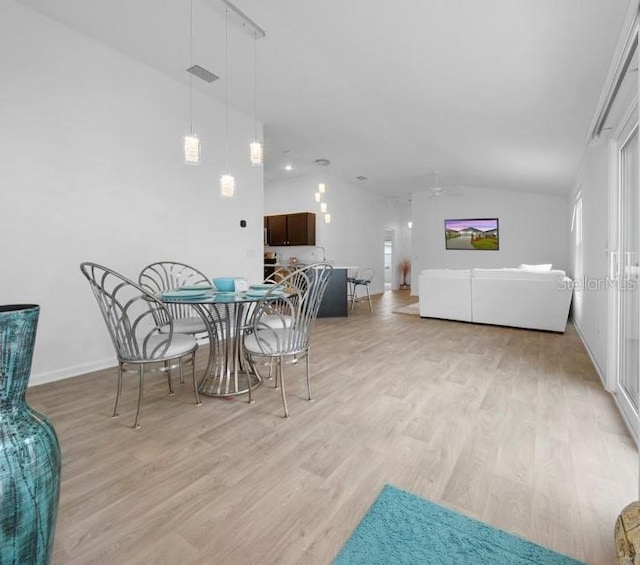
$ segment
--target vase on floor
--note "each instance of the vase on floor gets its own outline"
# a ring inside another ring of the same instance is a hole
[[[51,559],[59,496],[60,472],[60,449],[54,429],[46,417],[27,405],[25,395],[29,380],[39,312],[39,305],[0,305],[0,564],[5,565],[47,565]]]

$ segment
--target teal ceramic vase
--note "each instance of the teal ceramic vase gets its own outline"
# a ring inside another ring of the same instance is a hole
[[[30,408],[26,402],[25,395],[29,380],[39,312],[39,305],[0,305],[0,564],[5,565],[44,565],[50,563],[52,552],[59,496],[60,472],[60,449],[54,429],[45,416]]]

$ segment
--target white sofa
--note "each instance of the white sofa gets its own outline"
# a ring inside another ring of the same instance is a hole
[[[561,269],[541,272],[515,268],[511,269],[482,269],[460,270],[434,269],[422,271],[419,280],[419,303],[421,316],[488,324],[563,332],[566,326],[572,294],[570,280]]]

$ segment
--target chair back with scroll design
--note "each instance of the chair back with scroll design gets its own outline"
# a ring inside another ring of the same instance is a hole
[[[281,266],[276,268],[273,272],[264,279],[265,284],[270,282],[277,283],[279,282],[293,272],[291,268]]]
[[[197,345],[193,337],[174,332],[172,318],[165,305],[152,294],[134,282],[113,270],[95,263],[85,262],[80,265],[81,271],[89,283],[98,304],[117,355],[119,370],[118,388],[114,416],[117,416],[122,384],[122,376],[128,365],[137,365],[140,378],[138,406],[134,428],[138,427],[143,388],[144,366],[149,363],[163,363],[168,378],[170,392],[172,392],[169,361],[177,360],[177,364],[182,372],[182,358],[189,358],[192,364],[194,385],[195,379],[194,357]],[[158,319],[167,320],[167,328],[161,332],[157,322]],[[196,400],[199,405],[199,397],[196,389]]]
[[[285,417],[289,415],[287,406],[283,376],[283,363],[296,363],[304,357],[306,361],[306,369],[308,397],[311,401],[311,393],[309,367],[309,354],[311,330],[316,318],[326,288],[333,271],[332,266],[326,263],[316,263],[292,272],[270,288],[256,306],[244,343],[245,353],[250,363],[270,363],[273,359],[278,361],[275,384],[280,385]]]
[[[140,286],[152,294],[157,294],[187,286],[195,285],[211,286],[211,281],[204,273],[193,267],[183,263],[171,261],[159,261],[146,266],[141,272],[138,278]],[[206,328],[200,318],[194,311],[193,307],[187,304],[172,303],[166,305],[175,323],[177,332],[194,334],[206,332]],[[168,319],[157,319],[160,328],[167,323]]]

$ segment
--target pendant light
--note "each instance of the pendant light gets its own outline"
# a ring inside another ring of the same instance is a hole
[[[320,204],[320,211],[324,216],[325,223],[330,223],[331,217],[328,211],[328,205],[325,199],[327,193],[328,177],[327,173],[330,162],[328,159],[316,159],[315,163],[318,168],[318,179],[317,190],[314,195],[315,202]]]
[[[192,75],[190,74],[189,78],[190,134],[183,137],[183,144],[184,160],[186,164],[197,165],[200,163],[200,155],[201,151],[200,140],[193,131],[193,96]],[[189,52],[189,68],[192,68],[193,42],[193,0],[190,1],[190,29]]]
[[[326,194],[327,188],[327,172],[330,162],[328,159],[316,159],[315,163],[318,168],[318,192],[322,195]]]
[[[226,117],[226,162],[225,173],[220,178],[220,186],[221,196],[227,198],[232,198],[235,194],[235,180],[234,176],[230,174],[229,169],[229,84],[230,80],[229,69],[229,23],[228,6],[225,9],[225,29],[226,59],[225,63],[226,71],[225,95]]]
[[[263,146],[258,137],[257,103],[257,47],[258,39],[257,32],[254,30],[254,141],[250,143],[250,158],[253,166],[261,166],[263,163]]]
[[[261,142],[257,141],[250,142],[250,156],[251,162],[253,166],[261,166],[263,163],[263,147]]]

